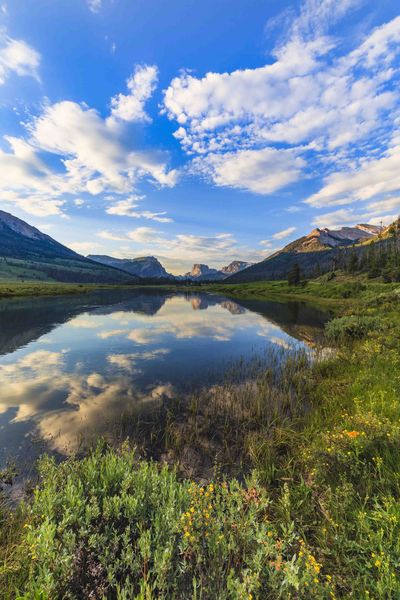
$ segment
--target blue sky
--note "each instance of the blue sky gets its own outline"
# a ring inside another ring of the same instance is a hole
[[[0,208],[19,216],[82,253],[100,253],[131,257],[153,254],[173,273],[186,272],[194,261],[220,267],[235,259],[257,261],[316,226],[334,227],[365,222],[391,222],[400,211],[400,94],[399,90],[400,10],[396,0],[306,0],[302,1],[265,0],[34,0],[0,0]]]

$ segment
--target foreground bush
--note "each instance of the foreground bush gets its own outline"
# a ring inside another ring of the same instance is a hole
[[[25,528],[25,545],[30,555],[29,575],[20,598],[122,599],[147,598],[183,599],[187,598],[230,599],[331,597],[330,578],[322,573],[320,563],[291,525],[277,528],[270,520],[268,493],[253,480],[242,486],[235,480],[204,486],[186,481],[180,483],[173,472],[146,462],[136,463],[134,454],[127,449],[117,452],[100,447],[82,461],[70,460],[58,466],[47,457],[40,464],[41,483],[36,492]]]
[[[369,332],[380,329],[383,324],[379,317],[358,315],[352,315],[333,319],[326,324],[326,336],[332,341],[339,341],[349,339],[361,339],[367,336]]]

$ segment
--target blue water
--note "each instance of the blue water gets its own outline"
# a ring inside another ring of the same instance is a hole
[[[240,302],[209,294],[186,294],[145,291],[104,292],[70,297],[2,300],[0,304],[0,434],[1,446],[0,463],[4,465],[8,459],[29,460],[45,449],[64,455],[77,451],[91,434],[105,434],[120,415],[128,411],[151,410],[151,404],[199,386],[211,384],[221,379],[226,369],[240,359],[251,358],[269,348],[288,350],[294,347],[311,347],[321,340],[321,330],[327,315],[300,303]]]

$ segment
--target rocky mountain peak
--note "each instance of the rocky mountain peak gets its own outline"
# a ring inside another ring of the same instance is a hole
[[[186,276],[195,277],[199,277],[207,275],[219,273],[217,269],[210,268],[207,264],[198,263],[193,265],[192,269],[188,274],[187,272]]]
[[[239,272],[248,267],[251,266],[252,263],[247,262],[243,261],[235,260],[230,263],[230,264],[226,266],[221,269],[221,272],[227,275],[233,274]]]

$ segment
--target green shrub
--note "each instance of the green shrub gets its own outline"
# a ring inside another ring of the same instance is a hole
[[[371,316],[366,316],[350,315],[352,316],[347,316],[336,318],[328,322],[325,327],[326,335],[328,339],[335,342],[346,339],[361,339],[367,336],[369,332],[383,328],[383,322],[379,317]]]
[[[346,284],[345,283],[342,287],[341,296],[344,298],[348,298],[359,297],[361,293],[365,291],[368,287],[366,285],[358,281],[350,283]]]
[[[41,483],[35,495],[25,528],[25,544],[31,559],[29,575],[19,600],[82,599],[175,599],[206,598],[212,600],[271,598],[329,598],[332,591],[329,577],[324,574],[322,565],[303,539],[295,530],[293,522],[283,519],[278,527],[269,520],[270,501],[266,491],[253,478],[244,485],[234,481],[204,485],[178,480],[174,472],[147,462],[136,463],[134,454],[126,448],[119,452],[99,446],[88,458],[66,461],[58,466],[49,458],[42,459],[40,466]],[[284,490],[282,506],[286,508],[289,500]]]

